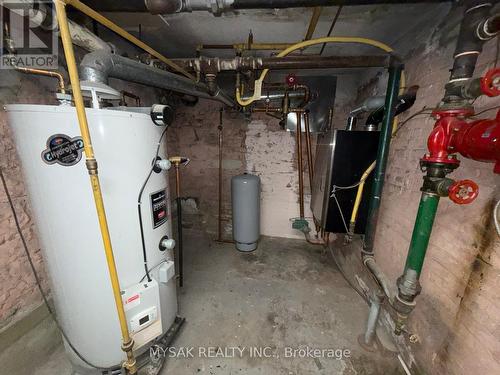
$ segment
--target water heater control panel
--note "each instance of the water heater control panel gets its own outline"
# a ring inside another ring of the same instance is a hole
[[[134,348],[137,349],[154,339],[162,334],[162,324],[159,285],[157,281],[153,279],[149,282],[143,282],[133,285],[122,291],[122,298],[130,332],[135,344]]]
[[[130,319],[130,324],[131,332],[134,333],[139,331],[149,326],[157,320],[158,316],[157,306],[153,306],[145,310],[138,314],[137,314]]]

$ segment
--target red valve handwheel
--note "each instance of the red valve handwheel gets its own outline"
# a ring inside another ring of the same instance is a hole
[[[286,78],[286,82],[289,86],[293,86],[297,83],[297,79],[296,75],[292,73],[293,74],[289,74]]]
[[[486,95],[490,97],[494,97],[500,95],[500,83],[495,81],[500,81],[500,68],[495,68],[488,71],[485,76],[481,78],[480,83],[481,91]]]
[[[477,198],[479,191],[479,187],[474,181],[470,180],[460,180],[453,183],[449,189],[449,197],[454,203],[461,204],[469,204]]]

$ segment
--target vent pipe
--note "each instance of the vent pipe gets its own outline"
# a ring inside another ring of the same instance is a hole
[[[80,74],[81,80],[96,83],[108,84],[108,78],[116,78],[131,82],[137,83],[185,94],[208,99],[216,100],[228,106],[235,106],[234,101],[226,94],[221,89],[217,88],[212,95],[207,85],[193,81],[189,79],[167,71],[153,67],[131,59],[102,51],[95,51],[84,56],[83,60],[80,64]]]

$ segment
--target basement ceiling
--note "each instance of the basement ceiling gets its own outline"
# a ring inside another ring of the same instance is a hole
[[[195,57],[198,44],[233,44],[246,42],[251,30],[255,43],[289,43],[303,40],[314,8],[293,8],[289,9],[246,10],[234,12],[227,12],[218,17],[203,11],[158,16],[145,13],[103,12],[104,15],[166,56],[172,58]],[[393,47],[397,54],[403,57],[413,49],[427,42],[434,31],[442,22],[450,12],[452,6],[451,2],[433,3],[350,6],[343,7],[334,28],[332,36],[356,36],[377,39]],[[319,71],[307,70],[301,71],[299,75],[336,75],[338,79],[336,103],[340,104],[349,102],[354,98],[358,85],[376,74],[379,68],[369,69],[324,69]],[[327,44],[322,55],[373,55],[382,51],[369,46],[338,44]],[[326,36],[339,7],[323,7],[313,38]],[[217,80],[220,86],[229,93],[233,91],[235,75],[227,73],[219,75]],[[205,50],[201,53],[206,56],[232,57],[236,52],[229,50]],[[244,51],[245,56],[269,56],[277,51]],[[99,35],[106,40],[118,40],[110,36],[108,31],[99,27]],[[318,54],[322,46],[313,46],[302,52],[308,54]],[[117,47],[124,51],[130,51],[129,44],[121,39]],[[280,80],[283,72],[271,72],[268,79]],[[86,24],[91,30],[93,25]],[[78,13],[74,12],[74,16],[78,17]]]
[[[200,43],[219,44],[229,44],[246,42],[250,31],[252,31],[255,42],[294,42],[303,40],[314,8],[294,8],[292,9],[258,10],[248,10],[225,13],[218,17],[206,12],[181,13],[170,15],[157,16],[146,13],[103,13],[108,17],[161,52],[170,57],[188,57],[195,56],[196,48]],[[395,48],[398,53],[403,56],[430,36],[434,28],[450,10],[451,6],[450,2],[435,3],[355,6],[343,7],[333,32],[332,36],[361,36],[380,40]],[[335,54],[372,54],[376,52],[370,47],[350,46],[331,44],[325,48],[324,55]],[[327,34],[338,7],[324,7],[313,38],[324,36]],[[235,54],[231,51],[207,50],[202,53],[208,56],[231,56]],[[246,55],[270,55],[271,51],[258,52],[252,51]],[[318,53],[321,46],[308,48],[307,53]]]

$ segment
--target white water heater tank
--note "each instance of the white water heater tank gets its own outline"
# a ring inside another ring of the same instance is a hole
[[[51,281],[51,290],[60,324],[73,345],[86,360],[99,367],[119,366],[126,357],[121,349],[121,334],[91,187],[85,161],[75,108],[70,106],[8,105],[6,109],[22,164],[47,270]],[[136,353],[144,352],[152,340],[164,334],[174,322],[177,313],[176,282],[172,270],[174,266],[173,249],[160,249],[160,241],[172,235],[170,200],[166,171],[153,172],[143,193],[141,209],[148,265],[152,278],[149,283],[145,275],[137,204],[139,192],[150,170],[161,135],[165,128],[153,124],[149,114],[109,109],[86,109],[92,141],[97,161],[107,219],[129,327],[136,345]],[[67,351],[78,374],[102,373],[84,364],[66,344]],[[164,138],[159,151],[159,157],[168,158]]]

